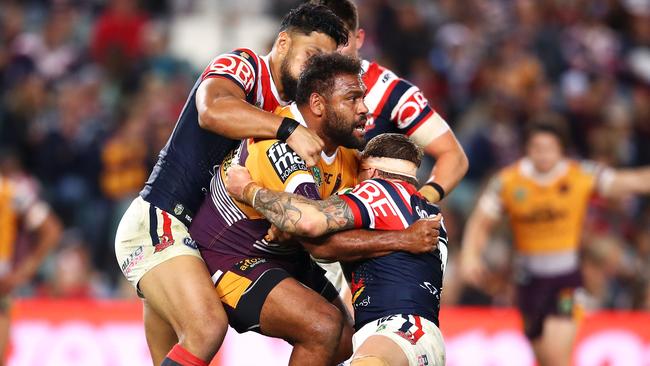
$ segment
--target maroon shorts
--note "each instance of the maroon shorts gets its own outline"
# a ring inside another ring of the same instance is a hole
[[[550,315],[573,317],[575,308],[574,303],[575,295],[575,291],[582,286],[582,279],[579,270],[567,274],[549,277],[544,277],[528,276],[519,281],[517,290],[518,300],[518,307],[522,315],[525,335],[532,340],[540,337],[543,332],[543,325],[546,318]]]
[[[237,254],[226,255],[201,248],[201,254],[206,263],[215,282],[215,287],[221,299],[229,319],[229,324],[240,333],[251,330],[259,332],[259,321],[262,307],[268,295],[277,284],[290,276],[310,288],[330,302],[339,296],[334,286],[324,277],[325,271],[321,268],[310,258],[309,254],[303,251],[286,256],[245,257]]]

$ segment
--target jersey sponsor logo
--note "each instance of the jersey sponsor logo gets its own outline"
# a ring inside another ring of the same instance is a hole
[[[307,167],[304,161],[296,153],[289,149],[287,144],[278,141],[271,146],[267,151],[267,156],[274,168],[278,176],[284,184],[292,173],[302,170],[307,170]]]
[[[239,262],[235,265],[242,271],[246,271],[251,269],[255,267],[260,264],[268,262],[267,261],[267,260],[263,258],[247,258]]]
[[[125,275],[128,275],[136,264],[143,259],[144,255],[142,246],[140,246],[129,255],[123,262],[121,266],[121,269]]]
[[[216,58],[206,71],[206,75],[213,74],[218,74],[230,76],[240,83],[245,90],[247,94],[253,89],[255,81],[255,73],[251,65],[248,60],[241,56],[236,54],[225,54]]]
[[[365,204],[371,208],[376,216],[387,217],[393,217],[398,214],[394,207],[386,196],[386,194],[377,186],[370,183],[359,185],[359,187],[354,191],[355,196]]]
[[[190,237],[185,237],[183,240],[183,244],[193,249],[198,249],[198,246],[195,240],[194,240]]]
[[[399,129],[404,129],[410,125],[413,120],[419,116],[426,107],[428,103],[422,92],[418,90],[409,97],[399,108],[397,112],[397,125]]]

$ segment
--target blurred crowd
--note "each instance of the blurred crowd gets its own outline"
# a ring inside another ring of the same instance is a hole
[[[255,24],[270,25],[270,29],[250,31],[250,44],[230,44],[222,33],[220,41],[174,48],[172,38],[187,33],[187,20],[205,13],[206,0],[135,1],[131,0],[34,0],[30,1],[0,1],[0,154],[16,156],[27,173],[39,181],[42,194],[65,224],[65,235],[59,248],[32,284],[20,290],[24,296],[79,297],[119,297],[135,295],[122,279],[113,251],[114,230],[124,210],[142,187],[202,67],[195,54],[185,57],[182,50],[193,47],[213,56],[237,46],[266,45],[265,53],[277,30],[278,18],[299,1],[271,0],[216,1],[215,20],[245,28],[249,12],[263,20]],[[432,105],[448,120],[469,156],[470,170],[461,185],[444,201],[443,210],[452,245],[443,298],[446,304],[513,305],[512,254],[508,234],[494,236],[485,258],[494,272],[481,288],[466,288],[457,277],[457,254],[464,223],[489,175],[522,156],[522,131],[527,122],[540,117],[562,119],[571,127],[572,141],[571,156],[619,167],[650,165],[650,0],[409,0],[358,0],[361,25],[367,35],[361,55],[377,61],[420,87]],[[633,196],[611,202],[594,196],[588,215],[582,252],[587,300],[592,308],[650,309],[650,200]],[[246,28],[236,33],[246,39]],[[207,23],[196,20],[197,28]]]

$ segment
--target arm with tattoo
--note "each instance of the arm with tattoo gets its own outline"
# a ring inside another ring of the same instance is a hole
[[[325,200],[312,200],[296,194],[268,190],[252,182],[244,188],[243,201],[255,208],[258,212],[264,216],[281,231],[304,237],[316,237],[328,233],[354,228],[354,217],[350,208],[341,198],[335,195]]]

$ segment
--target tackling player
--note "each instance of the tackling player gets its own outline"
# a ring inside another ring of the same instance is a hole
[[[188,229],[208,189],[213,165],[221,163],[223,157],[245,137],[276,138],[284,141],[302,157],[307,165],[315,165],[323,145],[320,138],[294,120],[269,113],[294,98],[297,77],[307,59],[315,54],[331,52],[347,42],[347,33],[341,21],[326,7],[306,4],[291,11],[284,19],[271,52],[262,57],[247,49],[239,49],[216,57],[197,80],[167,144],[160,153],[158,161],[144,188],[125,213],[117,230],[115,244],[117,260],[124,274],[144,299],[144,318],[147,341],[155,364],[176,365],[207,365],[218,349],[227,329],[226,316],[196,246],[190,237]]]
[[[4,365],[6,347],[9,341],[11,293],[14,289],[31,279],[48,254],[58,243],[61,237],[62,227],[58,219],[47,204],[40,199],[37,193],[36,184],[31,178],[22,173],[13,154],[2,152],[0,160],[0,365]],[[14,258],[15,247],[19,234],[24,230],[33,236],[34,245],[30,249],[26,257],[21,259],[17,265],[12,265]]]
[[[314,237],[341,230],[360,228],[383,230],[403,230],[421,218],[434,217],[440,213],[439,209],[425,200],[417,191],[415,174],[423,152],[404,135],[388,133],[372,138],[362,154],[359,173],[360,184],[352,189],[320,201],[285,192],[279,192],[263,187],[253,180],[245,168],[234,166],[228,172],[227,189],[234,197],[251,205],[282,231],[302,236]],[[430,365],[444,365],[445,360],[442,336],[438,328],[438,317],[443,276],[447,256],[446,235],[442,227],[437,250],[418,255],[402,252],[384,252],[385,255],[346,264],[352,273],[352,298],[355,315],[354,355],[351,362],[353,366],[372,365],[409,366]],[[349,257],[337,257],[336,252],[331,252],[331,257],[348,261]]]
[[[518,306],[523,318],[525,335],[531,340],[536,359],[541,366],[569,365],[581,305],[575,301],[575,292],[581,285],[579,250],[582,228],[590,197],[596,192],[606,197],[611,197],[634,193],[650,193],[650,168],[616,170],[586,161],[578,161],[565,157],[569,134],[561,120],[548,119],[535,122],[528,128],[526,142],[526,157],[503,169],[491,180],[466,225],[462,246],[460,267],[463,278],[472,285],[480,287],[488,273],[481,256],[492,229],[505,215],[508,219],[514,235],[514,247],[517,254],[517,280]]]
[[[357,166],[357,149],[364,145],[363,132],[367,110],[363,102],[364,89],[359,76],[360,66],[358,60],[336,53],[314,56],[308,63],[300,78],[296,103],[291,106],[291,112],[296,119],[316,132],[325,142],[323,155],[317,166],[310,171],[302,160],[283,141],[247,139],[231,159],[226,159],[211,182],[211,197],[206,198],[191,228],[191,235],[197,242],[225,308],[231,325],[239,332],[254,330],[266,335],[285,339],[294,345],[290,365],[326,365],[347,359],[351,353],[351,327],[343,327],[342,314],[328,302],[333,301],[341,310],[345,311],[336,291],[323,275],[324,271],[314,264],[308,254],[299,244],[290,245],[271,242],[264,239],[270,224],[251,207],[236,201],[227,195],[224,185],[225,173],[230,165],[239,163],[249,168],[255,180],[265,187],[293,192],[316,199],[329,196],[339,188],[355,185]],[[409,233],[400,236],[359,232],[358,237],[366,241],[366,245],[349,248],[357,252],[404,249],[414,251],[431,250],[431,243],[424,246]],[[415,235],[437,236],[437,229]],[[334,246],[348,240],[339,240]]]
[[[363,80],[367,88],[365,102],[369,110],[369,116],[366,128],[366,140],[385,132],[400,133],[406,135],[436,161],[428,181],[420,188],[420,192],[432,203],[438,202],[451,192],[464,176],[468,168],[468,160],[461,146],[446,122],[430,105],[418,87],[399,77],[391,71],[373,61],[362,60]],[[344,22],[348,30],[348,43],[339,50],[344,54],[358,58],[360,49],[363,45],[365,37],[365,30],[359,27],[358,10],[352,0],[312,0],[313,3],[327,6]]]

